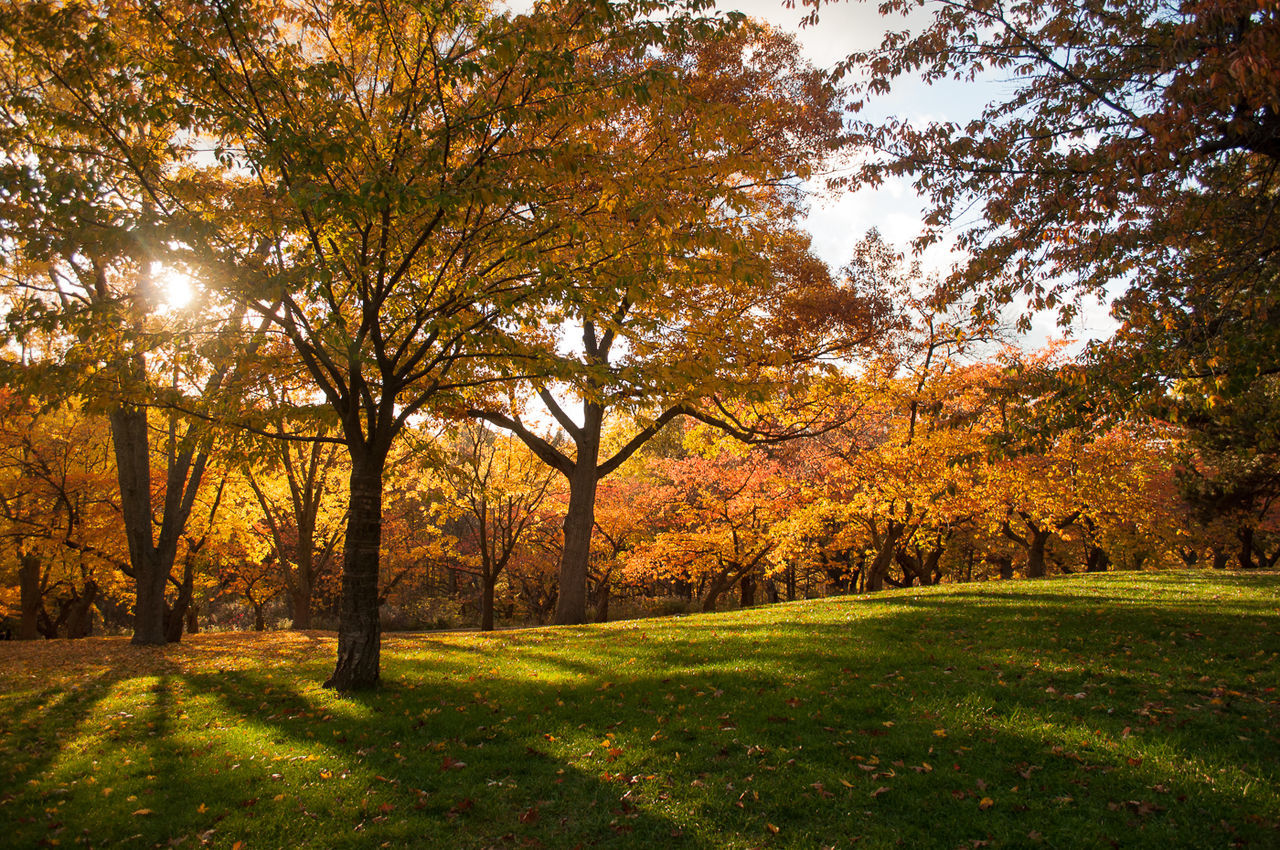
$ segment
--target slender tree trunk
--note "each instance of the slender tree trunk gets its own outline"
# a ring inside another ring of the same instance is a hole
[[[180,642],[186,620],[188,610],[191,604],[193,596],[193,565],[189,555],[185,560],[183,572],[183,578],[176,598],[172,607],[166,609],[165,633],[167,642],[174,643]]]
[[[1239,528],[1236,535],[1240,541],[1240,546],[1237,558],[1241,570],[1250,570],[1256,567],[1254,556],[1254,532],[1252,527],[1246,525]]]
[[[206,459],[204,453],[195,457],[186,450],[170,458],[159,536],[153,536],[150,451],[146,410],[122,404],[111,411],[109,417],[121,496],[121,505],[135,586],[134,645],[162,645],[167,642],[165,591],[176,557],[179,536],[187,521],[202,477]]]
[[[311,515],[297,517],[298,538],[293,579],[289,584],[289,596],[292,608],[291,628],[295,630],[311,629],[312,615],[311,608],[316,569],[314,549],[315,533],[315,518]],[[304,510],[312,511],[309,505]]]
[[[342,589],[339,618],[337,663],[325,686],[344,692],[372,689],[378,686],[380,677],[379,562],[381,536],[383,468],[385,463],[386,452],[353,451],[350,485],[350,504],[343,558]]]
[[[904,527],[899,523],[891,520],[879,550],[868,571],[866,590],[870,592],[878,592],[884,589],[885,579],[893,562],[899,540]]]
[[[186,614],[186,628],[187,634],[194,635],[199,633],[199,611],[200,605],[193,604],[188,607]]]
[[[609,607],[611,595],[611,586],[610,581],[606,579],[600,583],[597,595],[598,599],[597,603],[596,622],[600,623],[604,623],[608,622],[609,614]]]
[[[29,552],[22,552],[20,556],[19,578],[20,582],[20,600],[21,616],[17,638],[21,640],[34,640],[40,638],[39,623],[39,615],[42,605],[40,586],[40,570],[41,562],[38,556]]]

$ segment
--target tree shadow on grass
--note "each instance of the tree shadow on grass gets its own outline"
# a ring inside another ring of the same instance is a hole
[[[755,624],[733,617],[667,623],[581,632],[562,653],[559,631],[512,634],[483,645],[426,636],[388,640],[382,691],[340,700],[276,661],[219,672],[206,660],[158,677],[117,744],[133,753],[132,765],[101,776],[138,799],[113,809],[79,785],[60,809],[70,831],[93,824],[97,844],[119,842],[270,846],[816,847],[833,845],[951,847],[984,840],[992,846],[1077,846],[1202,847],[1245,841],[1264,847],[1277,837],[1278,707],[1262,677],[1280,648],[1274,612],[1240,613],[1127,606],[1100,613],[1078,597],[1050,598],[1029,611],[1024,598],[995,599],[975,618],[972,601],[953,593],[896,600],[852,619],[848,602],[800,609]]]

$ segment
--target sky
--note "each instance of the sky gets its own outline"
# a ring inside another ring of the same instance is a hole
[[[921,229],[923,204],[908,179],[898,179],[879,188],[837,194],[815,193],[806,225],[813,238],[813,251],[835,269],[850,259],[854,245],[869,228],[876,227],[885,239],[904,250]],[[902,17],[884,19],[879,15],[877,2],[838,2],[822,6],[818,24],[804,27],[798,25],[808,9],[786,9],[782,0],[722,0],[718,8],[739,11],[795,34],[807,58],[817,67],[830,68],[853,52],[877,46],[888,28],[901,29],[906,25]],[[951,120],[962,123],[978,115],[985,103],[1009,93],[1011,83],[997,79],[932,87],[911,81],[901,84],[866,111],[863,116],[898,116],[916,121]],[[1091,302],[1084,304],[1079,319],[1069,328],[1079,347],[1086,339],[1108,337],[1116,327],[1105,307]],[[1023,347],[1038,348],[1051,338],[1060,340],[1068,332],[1057,326],[1055,313],[1034,316],[1032,329],[1022,340]],[[943,272],[952,260],[944,248],[921,257],[924,268]]]

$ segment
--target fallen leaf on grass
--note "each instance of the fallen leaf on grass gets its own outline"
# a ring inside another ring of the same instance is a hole
[[[888,792],[890,789],[886,786],[880,786],[870,794],[874,799],[881,795]]]
[[[153,814],[152,810],[148,808],[141,808],[131,813],[135,816],[147,816]]]
[[[994,806],[994,800],[990,797],[982,797],[979,803],[980,810],[987,810]]]

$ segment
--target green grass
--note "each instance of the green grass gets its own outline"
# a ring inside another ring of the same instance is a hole
[[[332,663],[333,640],[322,634],[208,635],[165,650],[139,650],[116,638],[0,647],[0,816],[7,845],[421,847],[1189,847],[1280,847],[1280,576],[1183,572],[960,586],[776,606],[726,614],[565,629],[386,637],[383,650],[384,689],[365,697],[342,699],[318,687]]]

